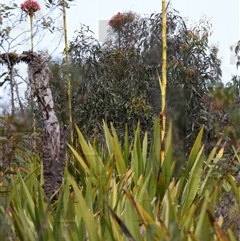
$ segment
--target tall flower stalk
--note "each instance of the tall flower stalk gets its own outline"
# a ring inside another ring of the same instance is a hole
[[[10,63],[9,67],[10,75],[10,83],[11,99],[11,113],[13,117],[15,113],[14,97],[14,83],[15,85],[14,78],[14,68]]]
[[[161,92],[161,101],[162,105],[161,114],[161,162],[162,164],[164,161],[165,157],[166,129],[166,97],[167,77],[167,50],[166,31],[167,22],[166,9],[166,0],[162,0],[162,80],[158,74],[158,76]]]
[[[31,49],[33,52],[33,16],[31,15],[29,15],[30,19],[30,29],[31,39],[30,37],[31,41]]]
[[[112,17],[108,23],[108,24],[112,29],[116,34],[117,32],[118,42],[118,46],[119,50],[121,46],[121,34],[123,30],[123,27],[128,23],[130,23],[134,21],[134,17],[133,13],[129,12],[125,13],[122,13],[118,12],[117,14]]]
[[[33,18],[36,11],[40,10],[40,6],[36,1],[30,0],[25,1],[22,5],[21,3],[21,10],[23,11],[29,16],[30,20],[30,25],[31,41],[31,49],[33,52]]]
[[[67,87],[68,103],[69,115],[69,119],[70,135],[71,141],[73,144],[73,129],[72,112],[72,106],[71,101],[72,97],[71,88],[71,83],[69,74],[68,73],[67,82]],[[62,4],[63,18],[64,32],[65,50],[65,57],[67,66],[69,66],[69,52],[68,45],[67,32],[67,28],[66,11],[65,0],[62,0]]]
[[[31,51],[33,51],[33,45],[34,47],[33,41],[34,37],[33,30],[33,19],[35,12],[36,12],[40,10],[40,6],[38,3],[38,2],[32,0],[28,0],[21,4],[21,10],[25,12],[29,17],[30,21],[30,31]],[[34,135],[36,132],[36,120],[35,109],[34,98],[32,88],[31,89],[31,97],[33,116],[33,129]],[[36,146],[36,144],[34,140],[34,149]],[[33,81],[35,80],[30,80]]]

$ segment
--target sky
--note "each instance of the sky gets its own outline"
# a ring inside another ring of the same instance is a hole
[[[240,38],[240,7],[239,0],[171,0],[172,8],[178,10],[181,16],[185,18],[188,24],[198,23],[203,17],[207,18],[212,24],[212,35],[210,39],[210,44],[216,44],[219,48],[219,56],[222,60],[223,80],[225,83],[231,79],[231,75],[237,73],[234,57],[234,55],[230,53],[230,46],[236,43]],[[137,12],[142,15],[147,14],[156,13],[161,11],[161,0],[74,0],[67,12],[68,40],[72,40],[75,35],[75,31],[79,29],[80,23],[89,26],[94,33],[96,38],[101,41],[106,33],[106,24],[109,19],[118,12],[129,11]],[[35,50],[48,50],[48,52],[54,56],[60,56],[64,46],[63,39],[61,42],[61,33],[57,32],[53,34],[49,33],[40,40],[40,38],[36,41]],[[44,6],[44,0],[39,0],[41,7],[41,11],[36,14],[36,20],[42,19],[42,18],[47,12]],[[61,18],[57,18],[59,13],[55,10],[51,15],[57,25],[62,27],[62,22]],[[14,50],[21,52],[25,49],[28,49],[30,45],[28,42],[23,45],[16,46]],[[29,27],[28,21],[24,21],[18,27],[18,31],[22,32]],[[7,99],[7,90],[1,87],[0,94],[4,100]],[[24,39],[28,38],[29,33],[21,34],[20,38]],[[26,67],[20,65],[20,72],[26,72]],[[8,4],[9,0],[0,0],[0,3]],[[14,2],[19,5],[24,1],[16,0]],[[232,57],[232,61],[230,61],[230,57]]]

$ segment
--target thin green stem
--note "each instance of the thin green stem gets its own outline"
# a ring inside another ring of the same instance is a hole
[[[35,107],[34,98],[33,91],[31,88],[31,99],[32,105],[31,103],[32,108],[33,118],[33,134],[34,132],[33,141],[33,148],[36,149],[36,142],[35,138],[36,130],[36,122]],[[33,15],[29,15],[30,19],[30,35],[31,47],[31,51],[33,51],[33,37],[34,39],[33,32]],[[34,81],[33,79],[30,81]]]
[[[12,65],[10,68],[10,81],[11,97],[12,112],[12,116],[14,116],[15,112],[14,97],[14,79],[13,72],[14,70]]]
[[[31,15],[29,15],[30,19],[30,27],[31,41],[31,49],[33,52],[33,16]]]
[[[71,141],[73,144],[73,128],[72,111],[72,106],[71,101],[72,97],[71,88],[71,83],[69,74],[68,73],[67,82],[67,90],[68,100],[69,118],[70,136]],[[64,34],[65,47],[66,59],[66,63],[68,67],[69,65],[69,51],[68,47],[67,32],[67,26],[66,15],[65,0],[62,0],[63,16]]]
[[[165,141],[166,135],[166,97],[167,77],[167,51],[166,32],[166,24],[167,26],[166,17],[166,0],[162,0],[162,80],[160,81],[162,105],[161,118],[161,162],[162,164],[165,158],[165,145],[166,139]]]

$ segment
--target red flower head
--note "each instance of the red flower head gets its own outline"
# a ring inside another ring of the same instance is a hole
[[[110,27],[111,27],[116,31],[117,31],[121,30],[123,26],[127,23],[133,22],[134,18],[134,17],[133,13],[129,12],[125,13],[121,13],[119,12],[115,15],[114,15],[108,23]]]
[[[40,6],[37,1],[30,0],[26,0],[25,2],[20,5],[22,6],[20,6],[22,11],[26,12],[29,16],[33,16],[36,11],[40,10]]]

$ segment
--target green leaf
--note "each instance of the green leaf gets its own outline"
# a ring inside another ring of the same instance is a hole
[[[191,152],[188,159],[187,165],[180,179],[178,190],[176,196],[177,197],[184,195],[182,194],[183,190],[181,189],[185,187],[185,192],[189,192],[186,189],[186,181],[190,179],[189,177],[190,173],[191,170],[195,162],[195,167],[196,165],[196,160],[198,156],[199,158],[199,151],[201,146],[201,142],[203,133],[203,128],[202,128],[199,133],[191,150]],[[196,166],[195,168],[195,169],[197,173],[195,174],[198,174],[197,178],[199,178],[200,173],[196,170]],[[195,182],[197,179],[195,178],[194,178]],[[187,198],[185,197],[184,197],[185,199]],[[203,150],[202,148],[202,150],[201,153]],[[198,164],[200,164],[199,162]]]
[[[86,159],[88,164],[89,164],[89,168],[90,168],[92,173],[97,176],[100,175],[101,171],[102,171],[103,165],[102,161],[97,152],[97,151],[94,150],[90,144],[88,145],[86,141],[78,127],[75,125],[79,140],[79,142],[81,146],[83,154]]]
[[[221,228],[215,220],[212,214],[209,210],[207,210],[207,214],[211,224],[213,228],[216,235],[218,241],[230,241],[227,235],[226,234]]]
[[[18,172],[18,176],[20,183],[22,194],[24,198],[24,203],[25,201],[24,205],[26,205],[28,211],[33,222],[35,221],[35,212],[34,203],[29,191],[26,186],[26,185],[23,180],[21,176],[19,170]]]
[[[109,154],[110,156],[113,152],[113,149],[112,136],[110,132],[108,127],[107,126],[105,122],[103,122],[103,127],[104,131],[105,139],[107,146]]]
[[[124,156],[125,164],[127,167],[129,160],[129,151],[130,147],[129,143],[128,128],[126,124],[126,126],[124,140]]]
[[[160,135],[160,124],[159,118],[155,118],[154,121],[153,139],[151,143],[150,152],[149,151],[148,161],[146,165],[145,172],[147,173],[146,176],[148,173],[152,173],[151,177],[150,177],[148,190],[149,190],[150,197],[153,198],[156,196],[157,187],[156,183],[158,182],[158,178],[160,167],[160,148],[161,144]]]
[[[198,155],[195,160],[195,162],[190,171],[189,179],[188,180],[184,188],[182,196],[182,212],[183,214],[187,211],[194,201],[195,198],[199,188],[199,186],[201,179],[202,170],[203,160],[202,155],[203,151],[203,147],[202,147],[198,154]]]
[[[152,227],[154,230],[155,234],[154,239],[157,240],[164,240],[164,239],[168,240],[168,234],[164,232],[164,228],[163,230],[148,213],[144,210],[140,204],[136,202],[132,196],[127,192],[125,192],[126,197],[130,200],[134,208],[135,208],[141,219],[141,222],[147,227],[152,226]]]
[[[163,196],[165,192],[168,188],[172,176],[173,166],[172,148],[171,140],[172,142],[172,125],[171,123],[167,133],[166,143],[166,147],[165,152],[166,152],[165,159],[162,165],[163,184],[161,188],[162,192],[162,196]]]
[[[209,181],[209,180],[211,177],[212,171],[214,170],[215,166],[214,164],[218,162],[222,157],[224,153],[224,147],[221,148],[217,154],[215,158],[213,158],[215,155],[217,149],[218,143],[213,149],[208,158],[204,168],[203,172],[207,173],[200,187],[199,194],[200,194],[204,195],[204,191],[208,188],[210,187],[211,188]],[[214,162],[213,163],[211,166],[210,164],[210,160]],[[210,155],[211,157],[213,159],[210,159]],[[208,171],[207,169],[208,167]]]
[[[61,239],[61,237],[63,237],[64,224],[64,220],[66,220],[66,215],[68,211],[69,194],[69,184],[68,175],[67,177],[65,173],[65,178],[66,182],[62,188],[60,194],[58,201],[58,203],[56,213],[54,219],[53,233],[54,233],[55,240]]]
[[[203,231],[203,226],[205,219],[204,219],[206,215],[207,205],[209,201],[209,193],[208,190],[205,194],[205,195],[202,206],[201,205],[201,210],[197,224],[195,231],[195,235],[201,240],[205,235]]]
[[[83,170],[88,174],[90,174],[90,170],[88,166],[88,164],[86,164],[82,157],[81,157],[71,145],[67,144],[70,149],[78,162],[79,162]]]
[[[182,240],[184,239],[182,238],[186,236],[186,233],[193,229],[193,221],[195,212],[201,200],[199,199],[194,202],[193,202],[191,206],[186,213],[185,212],[181,218],[178,217],[179,221],[180,219],[179,223],[181,230],[185,230],[186,232],[181,232]]]
[[[148,138],[147,131],[144,136],[142,147],[142,154],[143,160],[144,170],[147,162],[148,143]]]
[[[74,190],[75,196],[77,202],[76,207],[76,212],[80,214],[83,219],[85,225],[89,236],[89,240],[92,241],[100,241],[100,239],[98,235],[97,228],[96,223],[95,225],[94,219],[90,211],[89,210],[85,200],[82,194],[82,193],[77,186],[73,178],[70,178],[70,183],[72,186]]]
[[[126,172],[126,167],[123,155],[122,154],[121,148],[119,143],[118,142],[114,137],[112,140],[113,147],[113,151],[115,159],[117,171],[119,175],[121,175]]]
[[[239,189],[234,180],[232,176],[228,173],[227,176],[233,190],[235,197],[236,200],[239,208],[240,210],[240,194]]]
[[[194,164],[197,157],[202,144],[201,144],[203,133],[204,128],[202,127],[199,133],[191,150],[188,160],[186,169],[185,173],[186,171],[186,176],[187,176],[191,169]]]
[[[144,168],[143,157],[141,149],[140,134],[140,123],[138,123],[137,128],[135,132],[134,144],[132,153],[131,166],[132,169],[134,173],[134,180],[136,184],[138,179],[139,179],[140,175],[142,175],[144,171]]]

